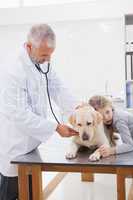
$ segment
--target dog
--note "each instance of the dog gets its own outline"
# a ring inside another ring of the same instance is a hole
[[[100,159],[101,157],[101,155],[99,149],[101,145],[105,144],[109,146],[110,146],[109,140],[108,139],[104,131],[103,121],[102,119],[102,115],[98,112],[91,106],[88,104],[75,110],[74,114],[69,118],[69,122],[78,133],[79,131],[79,136],[73,136],[69,147],[66,153],[66,158],[69,159],[74,159],[77,155],[77,153],[79,149],[81,146],[85,146],[89,148],[96,146],[97,147],[95,151],[89,156],[89,160],[92,161],[96,161]],[[119,134],[115,133],[115,137],[117,137],[117,139],[119,139],[117,136]],[[119,141],[117,140],[116,140],[117,142]]]

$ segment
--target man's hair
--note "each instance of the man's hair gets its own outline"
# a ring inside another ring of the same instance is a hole
[[[112,108],[112,101],[108,98],[104,96],[96,95],[94,96],[93,96],[89,99],[89,103],[95,110],[100,109],[102,109],[106,107],[107,106],[111,106]]]
[[[35,47],[39,47],[42,41],[43,42],[45,39],[47,42],[48,47],[53,48],[55,47],[55,43],[56,37],[54,32],[49,25],[45,24],[38,24],[33,26],[32,26],[28,34],[27,38],[28,42],[31,42]]]

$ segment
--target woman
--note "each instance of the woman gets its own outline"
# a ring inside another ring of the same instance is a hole
[[[112,145],[111,147],[103,145],[100,149],[101,153],[103,157],[106,157],[113,154],[117,154],[133,151],[133,115],[130,113],[126,111],[120,110],[115,109],[113,106],[111,101],[107,98],[103,96],[94,96],[90,98],[89,103],[96,110],[101,113],[103,117],[103,121],[105,128],[105,130],[109,130],[108,133],[109,133],[108,137],[112,143],[112,136],[113,132],[115,132],[119,133],[122,141],[121,145],[114,146]]]
[[[123,153],[131,151],[133,151],[133,115],[130,113],[125,111],[121,111],[116,109],[112,106],[112,102],[107,98],[103,96],[94,96],[90,98],[89,103],[89,104],[102,114],[103,118],[103,122],[105,127],[105,130],[109,130],[106,132],[109,133],[108,137],[110,140],[110,142],[112,142],[112,138],[113,132],[116,132],[120,134],[122,141],[121,145],[113,146],[109,147],[109,146],[104,145],[101,147],[100,148],[101,155],[104,157],[106,157],[110,155]],[[133,200],[133,181],[130,187],[128,196],[128,200]]]

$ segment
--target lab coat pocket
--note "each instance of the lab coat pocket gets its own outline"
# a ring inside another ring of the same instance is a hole
[[[40,92],[40,88],[39,83],[38,85],[35,81],[32,81],[28,82],[27,86],[27,90],[28,96],[27,94],[28,99],[28,103],[30,107],[31,106],[33,110],[35,109],[39,101]]]

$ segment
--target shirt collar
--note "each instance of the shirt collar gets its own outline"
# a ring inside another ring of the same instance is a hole
[[[20,55],[19,56],[23,63],[24,63],[29,66],[33,66],[34,64],[30,58],[26,49],[25,46],[23,46],[20,52]]]

